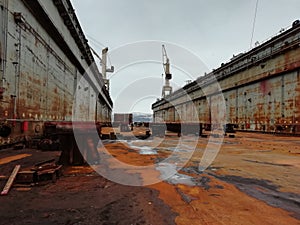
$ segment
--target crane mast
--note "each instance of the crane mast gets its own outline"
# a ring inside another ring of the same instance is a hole
[[[107,68],[107,55],[108,49],[107,47],[102,50],[102,61],[101,59],[102,73],[103,79],[108,91],[109,91],[110,87],[110,83],[108,78],[107,77],[107,72],[112,73],[114,72],[114,68],[112,65],[111,68]]]
[[[162,52],[163,60],[163,64],[165,79],[165,83],[163,87],[162,94],[162,98],[164,98],[169,95],[172,94],[172,88],[170,84],[170,80],[172,79],[172,74],[170,72],[170,61],[167,54],[166,49],[164,45],[162,45]]]
[[[102,57],[100,57],[94,49],[90,47],[91,50],[94,54],[100,61],[100,62],[102,69],[102,77],[105,85],[108,91],[109,91],[110,87],[110,83],[108,78],[107,77],[107,71],[108,73],[112,73],[114,72],[114,68],[112,65],[111,68],[107,68],[107,57],[108,49],[107,47],[103,49],[102,50]]]

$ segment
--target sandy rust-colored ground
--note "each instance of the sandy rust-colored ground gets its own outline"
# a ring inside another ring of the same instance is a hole
[[[157,138],[142,140],[133,140],[103,141],[104,146],[99,148],[101,163],[92,167],[87,166],[79,167],[64,167],[64,175],[55,183],[48,183],[28,188],[13,188],[8,196],[0,196],[0,224],[134,224],[186,224],[190,225],[213,224],[300,224],[300,137],[279,137],[270,135],[238,133],[234,139],[226,137],[222,142],[221,148],[213,163],[203,172],[199,172],[198,167],[208,142],[219,143],[220,139],[201,138],[195,143],[195,137],[189,136],[184,136],[179,139],[176,134],[169,134],[164,138]],[[4,185],[8,175],[16,164],[21,164],[23,168],[29,167],[35,163],[50,158],[58,158],[60,152],[44,152],[29,150],[4,150],[0,152],[0,186]],[[157,169],[158,163],[176,163],[179,157],[184,158],[184,167],[174,176],[165,181],[157,182],[163,174]],[[99,171],[105,176],[125,183],[137,183],[141,186],[123,185],[110,181],[98,174],[94,170]],[[146,150],[155,149],[156,154],[150,152],[142,153],[146,146]],[[124,167],[120,162],[136,167]]]

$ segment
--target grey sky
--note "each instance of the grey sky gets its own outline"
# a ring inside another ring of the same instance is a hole
[[[98,0],[71,0],[82,27],[89,40],[90,45],[100,54],[102,47],[91,39],[94,39],[113,50],[129,43],[138,42],[146,40],[156,40],[165,43],[173,43],[195,54],[206,65],[208,73],[214,68],[218,68],[221,63],[229,61],[232,56],[250,49],[250,44],[256,0],[189,0],[185,1],[179,0],[110,0],[106,1]],[[261,42],[278,33],[280,29],[290,26],[294,20],[300,19],[300,0],[259,0],[253,44],[257,41]],[[129,88],[140,94],[136,99],[151,99],[142,95],[144,85],[149,84],[149,76],[153,78],[157,84],[152,87],[157,92],[150,93],[160,98],[162,85],[156,87],[160,82],[155,79],[161,79],[162,67],[159,63],[161,59],[161,50],[158,44],[157,52],[157,62],[152,68],[148,64],[144,67],[140,64],[123,70],[114,75],[111,81],[111,96],[116,103],[118,96],[123,95],[122,103],[128,107],[128,103],[123,99],[125,93],[120,92],[121,86],[125,89],[127,84],[136,83],[137,79],[147,78],[147,82],[143,84],[140,79],[137,87]],[[173,85],[181,86],[192,76],[186,76],[175,68],[172,68],[173,78]],[[150,108],[142,104],[138,107],[134,107],[133,111],[145,111],[150,112]],[[166,45],[171,64],[175,53]],[[116,105],[115,111],[127,111],[121,104]],[[192,77],[200,76],[204,71],[202,66],[198,75],[193,73]],[[118,62],[114,62],[115,57],[111,57],[113,66],[118,66]],[[132,93],[127,97],[132,101]],[[151,96],[153,102],[156,98]],[[128,53],[132,52],[129,47]],[[186,63],[190,60],[186,58]],[[126,89],[126,93],[131,92]]]

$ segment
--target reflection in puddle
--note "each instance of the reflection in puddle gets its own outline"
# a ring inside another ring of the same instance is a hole
[[[161,179],[166,181],[172,184],[182,184],[191,186],[195,186],[196,185],[194,181],[193,182],[193,177],[188,176],[183,174],[177,173],[176,166],[177,165],[166,163],[160,163],[158,164],[156,169],[160,171],[161,175]]]
[[[138,146],[133,144],[139,142],[137,141],[134,142],[128,141],[127,144],[129,147],[135,149],[139,151],[139,154],[144,155],[157,155],[158,153],[156,149],[148,146]]]
[[[156,155],[158,154],[156,150],[157,149],[153,149],[150,147],[145,146],[139,147],[135,146],[134,148],[137,148],[139,150],[139,154],[144,155]]]
[[[118,140],[114,142],[120,142],[126,144],[130,148],[135,150],[141,155],[158,155],[158,151],[168,151],[173,153],[169,157],[160,162],[155,164],[156,170],[160,171],[160,179],[174,185],[181,184],[191,186],[195,186],[198,184],[193,177],[186,175],[178,173],[178,169],[183,167],[186,162],[188,161],[195,147],[187,144],[182,143],[175,145],[166,147],[148,146],[154,143],[152,141],[138,140]]]

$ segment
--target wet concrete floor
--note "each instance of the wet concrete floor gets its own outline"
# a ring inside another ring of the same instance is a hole
[[[33,187],[26,191],[15,188],[10,192],[9,196],[0,198],[0,204],[7,206],[0,208],[1,215],[5,215],[0,222],[0,224],[149,224],[218,224],[300,224],[300,176],[299,172],[300,162],[300,152],[299,137],[276,137],[269,135],[237,133],[235,138],[218,139],[214,138],[200,138],[193,136],[183,136],[178,138],[176,134],[168,133],[165,138],[155,137],[143,140],[135,138],[102,141],[99,145],[100,164],[80,167],[64,167],[64,176],[54,184],[48,184],[44,186]],[[58,157],[59,152],[42,152],[24,149],[19,151],[9,150],[0,152],[0,182],[2,186],[12,167],[16,164],[21,164],[26,167],[50,157]],[[212,155],[208,153],[213,153],[215,158],[207,168],[203,169],[203,162]],[[209,143],[218,149],[207,149]]]
[[[281,137],[249,133],[238,133],[234,139],[226,137],[222,140],[210,138],[196,138],[192,136],[177,137],[171,133],[163,138],[155,138],[147,140],[121,140],[104,144],[103,148],[110,149],[108,152],[118,161],[124,162],[126,166],[120,165],[116,162],[109,164],[126,174],[139,174],[139,184],[147,185],[160,191],[162,199],[180,215],[176,218],[176,224],[289,224],[300,224],[300,176],[299,172],[300,162],[300,146],[298,137]],[[166,193],[161,188],[166,186],[173,188],[182,201],[191,206],[194,211],[203,212],[202,216],[197,217],[196,221],[190,218],[195,218],[185,211],[186,205],[178,208],[172,205],[170,198],[175,199],[175,196],[169,197],[170,193]],[[222,143],[215,159],[204,171],[200,166],[201,160],[205,160],[206,149],[209,143]],[[120,149],[128,147],[132,150],[124,152]],[[140,165],[149,165],[141,170]],[[128,164],[134,167],[129,168]],[[136,180],[131,180],[134,184]],[[202,200],[207,198],[207,202]],[[119,149],[117,151],[111,149]]]

